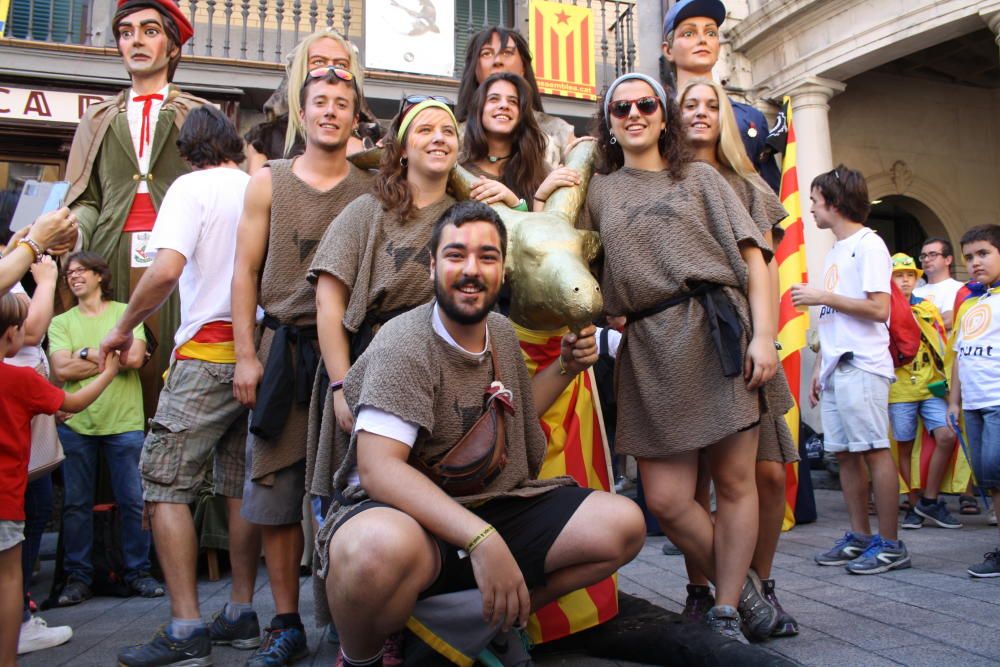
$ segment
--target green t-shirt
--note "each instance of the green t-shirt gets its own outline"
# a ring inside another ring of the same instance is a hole
[[[141,383],[138,370],[129,369],[122,371],[89,407],[67,420],[66,424],[79,434],[95,436],[116,434],[144,429],[144,418]],[[66,350],[72,354],[83,347],[98,348],[105,335],[112,329],[126,309],[126,304],[111,300],[101,314],[94,316],[86,316],[76,307],[52,319],[48,332],[50,355],[60,350]],[[96,376],[96,371],[94,376],[82,380],[65,382],[64,389],[67,393],[74,393],[91,382]],[[146,341],[143,325],[138,325],[133,332],[136,340]]]

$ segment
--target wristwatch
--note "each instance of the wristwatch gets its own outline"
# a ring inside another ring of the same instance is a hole
[[[85,347],[79,351],[79,358],[83,360],[87,360],[88,358],[88,349],[89,348]]]

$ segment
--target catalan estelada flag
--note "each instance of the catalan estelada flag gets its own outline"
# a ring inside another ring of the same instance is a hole
[[[794,403],[793,408],[786,413],[785,418],[797,445],[799,441],[801,374],[801,350],[806,344],[806,335],[809,325],[809,313],[797,311],[792,303],[790,289],[794,284],[808,282],[801,203],[797,172],[797,145],[790,98],[786,96],[783,101],[785,121],[787,125],[787,142],[783,155],[780,198],[789,215],[780,224],[784,232],[784,238],[775,250],[775,260],[778,264],[780,301],[779,308],[778,340],[782,348],[779,352],[779,358],[786,373]],[[799,463],[789,463],[787,467],[785,516],[782,530],[790,530],[795,524],[795,506],[798,489]]]
[[[543,479],[567,475],[573,477],[580,486],[605,491],[611,490],[610,453],[607,446],[593,372],[589,370],[578,375],[541,418],[541,425],[548,442],[546,455],[539,477]],[[602,581],[564,596],[542,608],[530,617],[527,630],[533,642],[538,643],[555,640],[609,620],[618,614],[617,584],[615,575]],[[553,363],[558,363],[562,337],[569,329],[542,332],[525,329],[514,324],[529,373],[533,375]]]
[[[596,101],[596,79],[594,25],[592,12],[589,8],[545,0],[531,0],[529,7],[529,45],[532,53],[535,75],[539,90],[543,93]]]

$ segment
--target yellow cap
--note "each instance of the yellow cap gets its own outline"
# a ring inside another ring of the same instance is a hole
[[[892,272],[894,273],[898,271],[914,271],[918,279],[922,277],[923,273],[923,270],[917,267],[914,259],[910,256],[904,253],[897,253],[892,256]]]

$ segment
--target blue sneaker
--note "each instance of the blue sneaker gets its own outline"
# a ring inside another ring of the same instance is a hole
[[[868,548],[858,557],[846,564],[846,570],[853,574],[877,574],[886,572],[893,569],[903,569],[911,567],[911,561],[907,550],[902,541],[895,541],[886,540],[875,534]]]
[[[832,549],[816,556],[814,560],[818,565],[831,566],[844,565],[861,555],[869,546],[873,538],[859,535],[849,531],[837,541]]]
[[[161,626],[149,643],[122,649],[117,655],[119,667],[159,667],[176,665],[186,667],[207,667],[212,665],[211,650],[212,645],[207,630],[203,628],[198,629],[188,638],[179,641],[167,633],[166,626]]]
[[[295,627],[291,628],[266,628],[264,632],[264,639],[257,651],[245,662],[245,667],[284,667],[308,655],[309,651],[305,634],[302,628]]]

